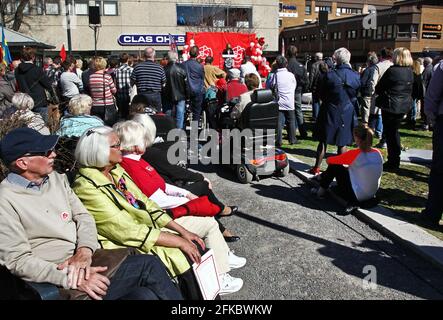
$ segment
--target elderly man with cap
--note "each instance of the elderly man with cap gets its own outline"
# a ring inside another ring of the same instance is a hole
[[[64,176],[54,172],[53,167],[56,155],[54,151],[59,136],[41,134],[31,128],[19,128],[11,131],[0,141],[0,157],[8,167],[10,172],[0,185],[0,266],[6,267],[14,275],[27,281],[55,284],[60,288],[62,296],[73,298],[83,294],[83,298],[100,299],[182,299],[181,294],[169,278],[163,266],[156,256],[145,255],[124,255],[120,264],[113,267],[109,263],[98,264],[97,254],[115,257],[116,251],[100,250],[97,240],[97,232],[94,220],[71,189]],[[114,273],[106,273],[108,268],[115,268]]]
[[[228,76],[229,80],[227,86],[227,102],[231,101],[232,99],[240,97],[240,95],[248,91],[248,90],[245,84],[241,83],[240,78],[241,73],[239,69],[235,68],[233,68],[228,71]]]

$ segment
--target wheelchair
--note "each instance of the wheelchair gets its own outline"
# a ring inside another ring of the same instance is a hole
[[[240,139],[235,142],[231,134],[229,138],[223,137],[220,148],[223,152],[228,149],[230,153],[231,165],[235,170],[236,175],[239,181],[244,184],[260,180],[259,176],[264,176],[275,175],[281,177],[286,176],[289,172],[289,162],[286,153],[282,150],[275,147],[275,143],[278,125],[279,113],[278,103],[274,101],[274,97],[271,90],[267,89],[258,89],[253,92],[251,96],[251,101],[245,108],[236,121],[230,116],[235,102],[232,101],[220,109],[219,122],[222,128],[236,129],[241,132]],[[240,163],[232,160],[239,155]],[[230,143],[229,149],[223,145],[227,143]],[[246,131],[250,135],[243,136]]]

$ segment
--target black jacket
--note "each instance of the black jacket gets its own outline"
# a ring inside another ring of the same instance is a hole
[[[175,63],[171,63],[166,66],[165,70],[166,80],[166,85],[164,91],[164,99],[174,102],[189,99],[189,87],[188,83],[186,70],[179,64]]]
[[[409,112],[412,106],[412,97],[414,78],[413,72],[411,68],[394,65],[387,70],[376,86],[376,92],[379,96],[377,98],[376,105],[381,107],[383,111],[395,114],[405,114]]]
[[[296,58],[290,58],[288,62],[288,68],[287,66],[288,71],[289,71],[294,74],[295,77],[297,82],[296,93],[299,93],[304,92],[308,89],[309,85],[309,79],[308,81],[307,71],[303,64],[299,63]]]
[[[154,145],[148,148],[142,158],[155,168],[156,170],[162,177],[167,183],[179,186],[182,186],[189,182],[203,181],[204,177],[200,174],[169,163],[167,156],[167,149],[163,151],[162,147],[163,143]]]
[[[29,94],[33,98],[35,107],[40,107],[48,105],[45,89],[51,92],[52,88],[50,80],[44,72],[43,69],[38,67],[32,63],[21,63],[15,71],[16,80],[20,91]]]

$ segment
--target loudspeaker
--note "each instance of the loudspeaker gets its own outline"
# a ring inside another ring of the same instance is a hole
[[[328,11],[319,11],[319,27],[322,28],[326,28],[328,24]]]
[[[97,25],[101,24],[100,8],[97,6],[89,6],[89,24],[92,25]]]

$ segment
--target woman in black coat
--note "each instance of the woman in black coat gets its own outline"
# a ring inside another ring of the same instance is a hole
[[[384,131],[386,137],[388,156],[388,160],[384,165],[384,170],[387,171],[397,170],[400,165],[401,143],[398,129],[403,118],[410,110],[412,106],[412,95],[414,79],[412,68],[413,62],[410,51],[405,48],[397,48],[394,52],[393,61],[394,65],[388,69],[379,82],[376,87],[376,92],[378,95],[376,103],[382,110],[382,116]]]

